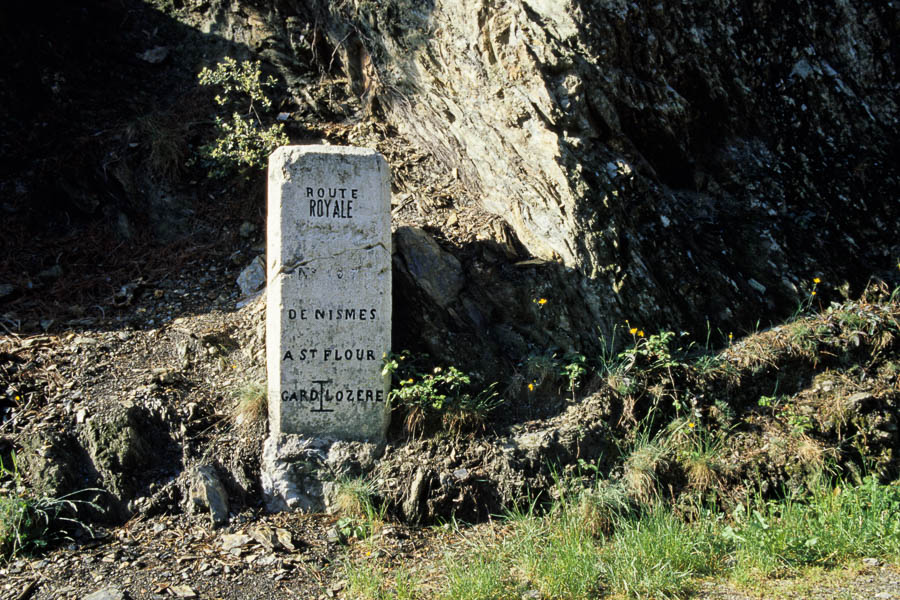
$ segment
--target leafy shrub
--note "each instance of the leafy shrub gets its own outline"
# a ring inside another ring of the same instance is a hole
[[[437,425],[456,434],[484,426],[488,415],[503,401],[495,391],[496,384],[491,384],[478,392],[474,392],[471,376],[452,366],[445,368],[439,366],[424,374],[407,352],[396,355],[392,355],[386,360],[384,372],[395,375],[394,385],[389,398],[407,411],[404,426],[410,436],[425,432],[426,427]]]
[[[218,137],[211,143],[200,148],[201,157],[210,167],[209,175],[213,177],[222,177],[234,172],[264,168],[269,154],[278,147],[289,143],[289,137],[285,134],[283,123],[275,123],[265,127],[260,112],[270,111],[273,104],[264,91],[277,83],[272,76],[262,80],[260,61],[244,61],[239,63],[228,56],[215,69],[204,68],[198,76],[201,84],[216,86],[223,91],[214,98],[219,106],[232,110],[231,119],[227,120],[217,114],[215,121]]]

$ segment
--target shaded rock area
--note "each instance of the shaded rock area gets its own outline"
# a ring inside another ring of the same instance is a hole
[[[57,90],[38,103],[12,102],[4,123],[46,121],[69,132],[67,144],[36,161],[39,169],[22,168],[33,147],[6,145],[6,207],[17,223],[38,226],[36,206],[61,206],[58,232],[74,234],[73,222],[103,221],[119,234],[153,230],[158,240],[178,240],[178,227],[188,226],[195,239],[241,241],[261,223],[262,181],[246,180],[229,186],[206,180],[186,149],[206,143],[212,92],[196,86],[196,72],[225,55],[259,58],[279,80],[280,105],[292,142],[346,143],[377,147],[392,164],[395,226],[423,228],[447,255],[401,229],[397,252],[411,275],[395,307],[404,317],[393,337],[409,347],[498,379],[531,355],[547,351],[597,353],[616,340],[626,319],[646,329],[689,330],[698,340],[711,330],[743,331],[790,315],[809,293],[815,276],[830,283],[817,291],[822,302],[858,297],[871,276],[896,280],[898,183],[895,159],[898,138],[896,16],[890,7],[840,2],[760,6],[728,0],[699,7],[685,4],[662,7],[584,0],[553,3],[517,0],[494,5],[470,0],[307,3],[219,0],[209,3],[126,2],[120,9],[100,4],[64,9],[59,18],[99,25],[116,19],[129,25],[119,33],[124,64],[99,64],[115,73],[112,94],[143,89],[118,120],[120,129],[101,130],[107,112],[82,110],[80,119],[63,118],[79,107],[94,107],[81,79],[66,79],[66,64],[54,58],[39,82],[15,30],[3,30],[13,69],[5,79],[7,89]],[[31,257],[17,273],[9,263],[0,279],[18,303],[27,302],[38,288],[60,290],[74,283],[71,253],[59,250],[59,265]],[[256,200],[234,203],[227,233],[208,227],[203,212],[244,194]],[[40,175],[58,167],[96,174],[64,189],[45,190],[40,182],[77,179]],[[245,296],[260,285],[250,269],[241,283]],[[6,7],[12,23],[30,16]],[[53,53],[45,42],[38,42],[36,57]],[[53,281],[40,276],[50,268],[61,268]],[[531,303],[536,297],[549,300],[539,313]],[[71,153],[91,166],[64,161]],[[153,40],[141,38],[148,22]],[[43,143],[53,134],[34,132]],[[253,265],[248,252],[239,266]]]

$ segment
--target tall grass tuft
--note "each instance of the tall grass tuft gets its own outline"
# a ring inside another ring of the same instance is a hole
[[[491,548],[485,548],[463,557],[455,556],[445,559],[447,582],[440,600],[514,600],[521,597],[521,592],[517,592],[517,588],[504,561]]]
[[[802,567],[814,565],[833,566],[849,559],[867,556],[900,557],[900,486],[879,484],[874,478],[867,478],[858,486],[847,485],[822,478],[806,497],[793,497],[781,502],[755,500],[736,514],[735,524],[726,528],[723,534],[734,543],[735,564],[734,575],[739,581],[761,576],[777,576],[791,573]]]
[[[723,549],[717,540],[714,524],[698,522],[688,525],[666,508],[658,507],[637,518],[625,518],[620,521],[615,532],[601,553],[603,564],[603,579],[608,589],[631,598],[682,598],[690,593],[697,578],[715,571],[720,561]]]

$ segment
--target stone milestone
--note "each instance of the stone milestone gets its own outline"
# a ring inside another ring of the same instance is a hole
[[[269,158],[267,256],[268,285],[266,339],[270,434],[301,434],[305,436],[382,442],[389,421],[388,378],[382,375],[383,355],[391,349],[391,269],[390,178],[387,163],[379,153],[364,148],[327,146],[290,146],[277,149]]]

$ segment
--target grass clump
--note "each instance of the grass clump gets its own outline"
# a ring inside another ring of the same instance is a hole
[[[386,513],[386,505],[377,501],[376,489],[373,483],[362,478],[342,478],[337,484],[333,509],[340,517],[335,525],[343,536],[364,539],[370,536],[382,527]]]
[[[264,421],[268,414],[267,393],[265,384],[254,382],[248,382],[239,387],[236,393],[237,401],[234,418],[237,425],[249,427]]]
[[[79,493],[100,490],[83,490],[58,498],[39,497],[29,493],[24,484],[14,456],[9,467],[0,460],[0,561],[8,560],[22,553],[36,552],[46,547],[55,540],[67,536],[66,527],[88,528],[75,518],[78,505],[86,505],[98,510],[94,503],[73,498]]]

